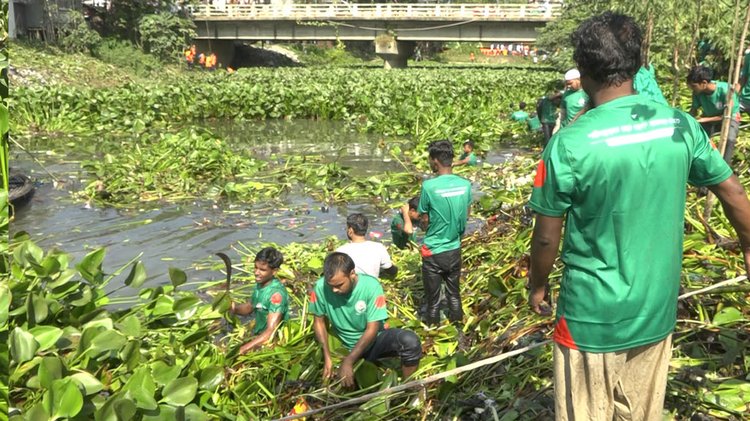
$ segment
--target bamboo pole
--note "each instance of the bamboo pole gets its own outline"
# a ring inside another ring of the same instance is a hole
[[[424,379],[417,380],[371,393],[355,398],[327,406],[306,411],[302,413],[290,415],[274,420],[276,421],[288,421],[306,417],[319,413],[370,401],[372,399],[387,395],[391,395],[411,388],[423,386],[454,375],[469,371],[489,365],[549,344],[553,341],[545,340],[540,342],[521,348],[501,354],[450,370],[430,376]],[[740,282],[747,279],[747,276],[743,275],[731,279],[720,282],[704,288],[686,293],[679,296],[677,300],[682,300],[689,297],[697,295],[728,285]]]
[[[739,46],[736,57],[732,56],[732,64],[730,67],[730,76],[728,93],[725,101],[726,107],[724,111],[719,149],[723,157],[726,150],[727,142],[732,117],[733,119],[732,110],[734,101],[735,87],[739,82],[741,65],[745,47],[745,42],[750,24],[750,7],[747,7],[743,28],[739,42]],[[708,221],[715,204],[715,197],[710,190],[706,197],[706,202],[704,210],[704,219]],[[736,7],[736,14],[735,23],[739,14],[741,0],[737,0]],[[710,233],[707,233],[711,242]]]

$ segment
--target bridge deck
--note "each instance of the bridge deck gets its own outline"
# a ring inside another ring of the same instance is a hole
[[[194,20],[201,21],[215,20],[220,21],[252,21],[285,20],[300,21],[323,20],[344,20],[348,21],[359,20],[448,21],[542,21],[549,21],[560,14],[560,4],[538,4],[389,4],[319,4],[249,5],[234,4],[218,5],[194,5],[189,7]]]

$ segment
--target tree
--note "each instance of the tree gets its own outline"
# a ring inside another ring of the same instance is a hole
[[[190,42],[192,38],[196,36],[194,23],[191,20],[179,17],[172,13],[168,12],[163,12],[144,16],[140,20],[138,27],[140,38],[140,44],[145,51],[154,55],[164,60],[173,60],[177,59],[182,51]]]

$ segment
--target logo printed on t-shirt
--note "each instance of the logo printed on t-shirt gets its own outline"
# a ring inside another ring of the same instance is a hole
[[[314,291],[311,291],[309,297],[309,298],[310,303],[316,303],[317,301],[317,297]]]
[[[355,305],[355,310],[357,313],[358,314],[362,314],[366,311],[367,307],[365,301],[361,300],[359,300]]]
[[[282,297],[280,293],[278,292],[277,292],[272,295],[270,300],[271,302],[272,303],[276,305],[281,304],[282,300]]]
[[[540,160],[538,164],[534,181],[533,187],[536,188],[542,187],[546,178],[546,168],[543,160]]]
[[[384,295],[381,295],[377,297],[375,303],[376,308],[381,308],[385,307],[386,301]]]

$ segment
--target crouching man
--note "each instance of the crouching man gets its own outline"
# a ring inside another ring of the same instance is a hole
[[[376,278],[362,273],[356,273],[354,261],[347,254],[335,252],[327,256],[324,262],[324,276],[317,281],[310,295],[310,311],[314,316],[314,329],[315,335],[323,350],[324,360],[323,378],[330,378],[334,373],[328,342],[327,325],[329,321],[333,332],[350,352],[342,362],[337,374],[345,388],[354,386],[354,364],[361,358],[371,361],[386,357],[400,357],[403,377],[407,378],[417,369],[422,353],[420,340],[414,332],[402,329],[384,329],[384,322],[387,318],[386,301],[382,287]]]

